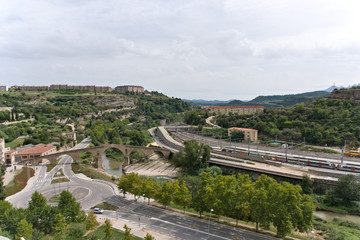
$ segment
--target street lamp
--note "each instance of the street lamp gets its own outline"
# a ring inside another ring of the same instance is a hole
[[[208,233],[210,230],[210,219],[211,215],[214,210],[212,209],[211,208],[210,212],[208,224]]]

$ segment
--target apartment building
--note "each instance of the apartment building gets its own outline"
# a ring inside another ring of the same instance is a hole
[[[260,112],[263,112],[265,108],[264,106],[202,106],[203,109],[208,110],[209,110],[210,113],[221,114],[229,114],[229,113],[242,115],[253,114]]]
[[[49,89],[50,91],[62,89],[69,89],[84,90],[94,92],[95,90],[98,92],[111,92],[112,90],[112,88],[108,86],[104,86],[86,85],[76,85],[58,84],[52,84],[54,85],[50,85]]]
[[[7,91],[7,86],[5,85],[0,85],[0,91]]]
[[[6,164],[11,164],[11,165],[15,163],[15,156],[18,152],[17,150],[13,149],[14,150],[10,150],[5,153],[5,160]]]
[[[26,85],[20,86],[15,85],[10,87],[15,90],[32,91],[48,91],[49,89],[49,87],[47,86],[24,86]]]
[[[240,131],[244,133],[244,140],[251,140],[249,141],[254,142],[258,141],[258,130],[254,129],[243,128],[233,127],[228,129],[228,136],[231,136],[231,132],[234,131]]]
[[[144,92],[144,88],[141,86],[127,85],[123,85],[125,86],[117,86],[114,90],[115,92],[122,93],[131,92],[142,93]]]

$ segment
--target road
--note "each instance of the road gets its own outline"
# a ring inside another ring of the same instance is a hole
[[[272,240],[277,238],[233,227],[227,226],[227,225],[210,222],[206,219],[200,219],[193,217],[170,212],[164,209],[151,206],[131,200],[127,200],[120,196],[114,196],[104,200],[107,202],[120,208],[116,212],[112,211],[105,211],[103,215],[120,218],[133,223],[134,224],[139,224],[143,227],[169,236],[173,239],[196,240],[206,240],[210,239],[215,240],[233,239],[260,240]]]
[[[24,208],[28,206],[28,202],[31,198],[31,195],[36,191],[42,194],[46,197],[49,198],[54,195],[59,194],[61,191],[66,189],[73,193],[80,203],[83,209],[89,209],[98,203],[103,202],[104,199],[115,195],[114,186],[110,183],[94,180],[81,179],[74,174],[71,169],[71,164],[73,160],[69,155],[63,155],[57,165],[50,171],[46,172],[47,168],[46,165],[35,166],[35,178],[30,180],[29,181],[27,186],[21,191],[16,194],[11,196],[6,199],[16,207],[20,207]],[[55,174],[60,168],[63,168],[63,174],[71,181],[57,184],[51,184]],[[88,137],[72,149],[78,149],[85,148],[90,144],[91,140]]]

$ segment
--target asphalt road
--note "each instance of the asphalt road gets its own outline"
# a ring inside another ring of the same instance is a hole
[[[14,205],[12,206],[26,208],[27,206],[32,194],[37,191],[45,196],[48,195],[55,195],[66,189],[76,194],[77,189],[81,189],[83,192],[87,192],[86,196],[82,197],[79,201],[83,209],[88,209],[101,202],[106,198],[115,195],[113,187],[110,183],[105,183],[101,181],[93,180],[87,180],[79,178],[71,171],[71,164],[73,160],[70,156],[64,154],[58,164],[50,171],[46,172],[47,168],[46,165],[35,166],[35,181],[29,181],[27,186],[21,191],[5,199]],[[55,174],[60,168],[63,168],[63,173],[70,181],[68,182],[53,184],[51,182]],[[72,149],[78,149],[85,148],[92,142],[88,137]]]
[[[105,211],[104,215],[121,218],[136,224],[140,224],[141,226],[166,235],[170,236],[175,239],[194,240],[207,240],[211,239],[218,240],[230,239],[232,240],[236,239],[257,240],[264,240],[277,239],[277,238],[225,225],[210,222],[206,219],[200,219],[193,217],[170,212],[166,210],[130,200],[125,199],[121,196],[112,196],[104,201],[119,207],[119,208],[116,212],[110,211]]]

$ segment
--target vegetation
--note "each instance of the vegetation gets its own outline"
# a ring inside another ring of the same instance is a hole
[[[313,215],[315,208],[312,199],[309,195],[302,195],[302,190],[300,186],[291,184],[286,182],[278,183],[272,178],[262,175],[253,183],[248,175],[228,176],[219,175],[214,178],[210,173],[204,172],[200,175],[200,180],[196,182],[190,180],[186,183],[190,186],[188,188],[183,181],[180,185],[178,180],[171,182],[165,181],[161,184],[155,183],[139,176],[133,173],[121,177],[118,187],[124,195],[128,192],[134,194],[135,200],[147,192],[146,197],[153,198],[166,208],[171,202],[178,204],[185,210],[186,207],[191,207],[201,215],[206,212],[212,209],[219,219],[223,216],[255,222],[257,231],[259,225],[266,229],[273,225],[277,230],[277,237],[284,237],[289,234],[295,229],[301,232],[307,232],[312,229]]]
[[[278,139],[286,141],[303,141],[305,137],[307,143],[323,145],[343,146],[345,140],[350,148],[358,146],[360,142],[360,106],[356,104],[354,100],[336,100],[318,99],[291,107],[278,109],[266,109],[263,113],[255,115],[220,115],[216,117],[217,124],[224,128],[233,127],[238,127],[253,128],[259,130],[260,137],[264,140],[274,139],[276,135]]]
[[[69,182],[69,179],[66,177],[62,177],[60,178],[56,178],[51,181],[51,184],[53,184],[65,182]]]

